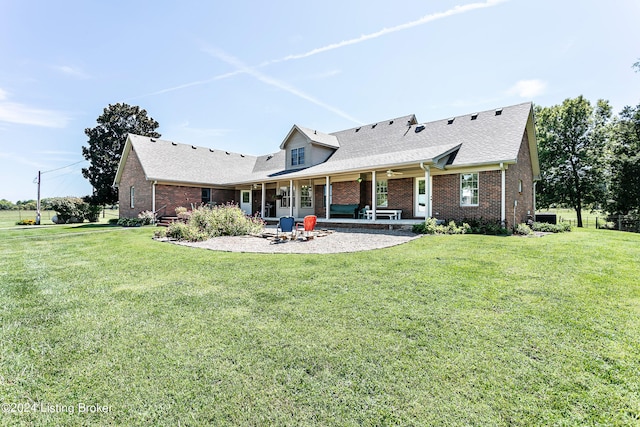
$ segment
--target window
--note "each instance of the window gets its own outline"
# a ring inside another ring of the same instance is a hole
[[[326,208],[326,185],[324,185],[323,188],[323,202],[322,206]],[[329,202],[331,205],[332,201],[332,184],[330,184],[329,187]]]
[[[388,207],[388,180],[376,181],[376,207]]]
[[[304,147],[299,147],[301,148],[295,148],[291,150],[291,165],[293,166],[300,165],[304,165],[305,161],[305,151]]]
[[[202,188],[201,193],[201,200],[202,204],[208,204],[211,200],[211,189],[207,188]]]
[[[460,187],[460,202],[462,206],[478,206],[478,173],[468,173],[466,174],[461,174]]]
[[[243,191],[242,194],[242,203],[246,203],[244,204],[250,203],[250,192],[248,191]]]
[[[312,206],[312,197],[311,186],[309,185],[303,185],[301,186],[300,203],[300,207],[303,208],[311,208]]]
[[[130,189],[130,207],[133,208],[134,208],[135,203],[134,190],[134,186],[131,186]]]

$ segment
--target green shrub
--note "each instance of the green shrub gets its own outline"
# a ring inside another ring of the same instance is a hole
[[[94,223],[99,221],[99,216],[102,210],[102,206],[100,205],[86,204],[84,216],[89,222]]]
[[[434,218],[428,218],[425,222],[413,225],[411,230],[415,233],[420,234],[464,234],[469,232],[470,228],[469,224],[463,223],[459,227],[454,221],[450,221],[447,225],[442,224],[438,226],[438,221]]]
[[[179,240],[187,240],[196,241],[219,236],[234,236],[252,234],[261,232],[264,226],[264,222],[257,216],[248,216],[235,204],[227,204],[210,207],[204,206],[193,210],[186,223],[175,223],[171,225],[167,231],[167,237],[173,238]]]
[[[558,224],[554,224],[539,222],[534,222],[531,228],[533,231],[544,232],[556,233],[563,232],[567,232],[571,231],[571,225],[568,223],[562,222]]]
[[[144,211],[138,214],[138,219],[141,220],[141,225],[148,225],[152,224],[155,220],[155,216],[153,212],[149,211]]]
[[[143,225],[144,225],[144,219],[136,218],[122,218],[118,219],[117,224],[118,225],[125,227],[139,227]]]
[[[108,224],[113,225],[117,225],[119,221],[119,219],[117,218],[111,218],[108,220]]]
[[[514,231],[515,234],[526,236],[534,234],[533,233],[532,229],[526,224],[525,223],[521,223],[517,225],[515,230]]]
[[[50,199],[49,202],[52,210],[56,211],[57,223],[83,222],[88,205],[88,204],[81,199],[76,197],[59,197]]]

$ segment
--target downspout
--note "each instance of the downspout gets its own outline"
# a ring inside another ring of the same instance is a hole
[[[506,219],[506,180],[504,164],[503,162],[500,163],[501,175],[501,224],[504,228]]]
[[[293,180],[290,180],[289,185],[289,190],[290,194],[289,201],[289,216],[293,216],[294,195],[293,186]]]
[[[156,214],[156,188],[157,180],[154,180],[152,184],[152,204],[153,220],[155,224]]]
[[[420,168],[425,171],[425,221],[432,216],[431,198],[430,174],[430,166],[424,166],[424,162],[420,162]]]
[[[533,209],[532,216],[535,220],[535,215],[537,210],[536,203],[536,188],[537,182],[535,179],[533,182]]]

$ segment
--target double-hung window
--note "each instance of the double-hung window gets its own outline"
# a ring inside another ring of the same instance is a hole
[[[301,148],[295,148],[291,150],[291,165],[294,166],[300,165],[304,165],[305,161],[305,151],[304,147],[299,147]]]
[[[478,206],[479,202],[479,197],[478,199],[479,191],[479,186],[478,173],[465,173],[460,175],[460,202],[461,206]]]
[[[130,208],[134,208],[135,206],[135,191],[134,186],[131,186],[130,189]]]
[[[302,185],[300,188],[300,207],[303,208],[310,208],[313,206],[312,201],[312,197],[311,186],[309,185]]]

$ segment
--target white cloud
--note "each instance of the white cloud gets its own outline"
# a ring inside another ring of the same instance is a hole
[[[0,102],[0,122],[5,122],[53,128],[62,128],[66,127],[70,119],[66,114],[56,111],[33,108],[22,104],[10,102]],[[1,101],[7,98],[0,98]]]
[[[516,95],[522,98],[532,98],[540,95],[545,92],[547,87],[547,83],[541,80],[537,79],[532,79],[530,80],[520,80],[507,91],[508,95]]]
[[[91,77],[82,70],[81,69],[69,66],[64,65],[62,66],[54,66],[52,67],[53,69],[62,73],[69,76],[82,79],[89,79],[87,78]]]

